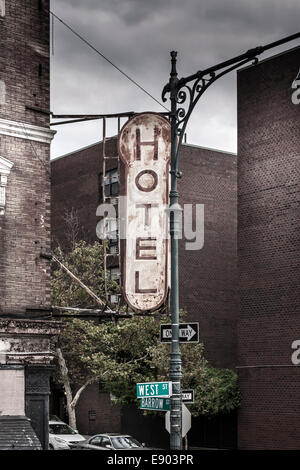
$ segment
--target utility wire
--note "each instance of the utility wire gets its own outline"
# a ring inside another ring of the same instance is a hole
[[[157,103],[169,112],[170,110],[167,108],[158,100],[152,95],[143,87],[139,84],[126,73],[116,65],[109,59],[97,49],[87,40],[77,32],[63,20],[55,14],[50,10],[49,9],[49,13],[55,18],[59,21],[75,35],[80,39],[87,45],[95,52],[99,55],[122,74],[129,80],[145,93]]]
[[[26,135],[27,140],[29,140],[30,145],[33,152],[33,153],[37,159],[45,169],[49,177],[50,178],[51,178],[51,174],[48,167],[44,161],[39,157],[30,137],[28,134],[24,123],[21,123],[24,130],[24,134]]]

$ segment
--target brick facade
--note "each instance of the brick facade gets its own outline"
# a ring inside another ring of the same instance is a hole
[[[83,393],[78,403],[76,415],[78,427],[83,434],[90,435],[96,434],[100,432],[120,432],[121,420],[121,409],[120,405],[117,405],[112,402],[108,393],[101,392],[98,385],[90,385]]]
[[[27,308],[50,307],[50,279],[49,262],[40,258],[40,251],[50,252],[50,187],[49,146],[53,133],[49,129],[49,115],[30,110],[26,107],[35,107],[49,113],[49,14],[42,7],[49,7],[49,1],[40,2],[36,0],[25,1],[18,0],[6,2],[6,16],[0,19],[1,44],[0,49],[0,81],[4,84],[5,94],[0,106],[0,155],[14,164],[9,176],[6,189],[6,203],[5,214],[0,217],[0,313],[23,313]]]
[[[49,127],[49,116],[26,109],[26,106],[39,108],[49,113],[50,93],[49,66],[49,15],[47,11],[49,7],[49,0],[5,0],[5,17],[0,19],[0,32],[1,36],[0,51],[0,80],[4,82],[6,92],[5,105],[0,106],[0,117],[35,125]]]
[[[49,0],[10,0],[5,2],[5,15],[0,17],[0,231],[0,339],[1,347],[0,382],[1,375],[17,369],[24,380],[18,392],[26,398],[19,411],[28,425],[25,415],[30,418],[31,424],[43,448],[48,449],[49,379],[55,339],[59,332],[59,324],[50,320],[45,321],[51,307],[50,290],[50,262],[40,257],[41,252],[50,253],[50,143],[55,133],[49,129]],[[13,414],[13,410],[6,407],[9,389],[15,389],[17,378],[11,373],[9,386],[1,388],[2,398],[2,415]],[[19,437],[16,429],[9,437],[9,442],[17,448]]]
[[[236,211],[236,156],[232,154],[189,145],[185,145],[182,150],[181,165],[183,176],[178,185],[181,205],[188,204],[204,204],[204,247],[200,250],[185,250],[185,241],[180,242],[179,260],[180,270],[179,276],[180,288],[180,307],[187,311],[190,321],[199,321],[200,339],[204,344],[205,356],[214,366],[233,368],[236,362],[236,321],[238,301],[236,291],[237,274],[236,243],[237,218]],[[192,219],[195,224],[195,211]]]
[[[300,65],[300,48],[299,47],[238,72],[238,248],[240,295],[240,308],[238,326],[238,355],[239,379],[242,395],[242,404],[239,414],[239,447],[246,449],[298,449],[300,445],[299,429],[300,415],[300,369],[291,363],[292,342],[299,338],[299,231],[299,168],[300,140],[299,127],[300,121],[299,106],[292,103],[292,83],[295,79]]]

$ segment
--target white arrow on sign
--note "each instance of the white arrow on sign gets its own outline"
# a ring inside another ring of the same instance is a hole
[[[183,329],[179,329],[179,337],[187,337],[187,341],[190,341],[196,333],[196,331],[189,325],[188,324],[187,328]]]
[[[187,407],[182,402],[182,437],[186,437],[185,436],[190,429],[191,427],[191,414]],[[166,429],[170,434],[170,411],[166,411],[168,412],[165,415],[165,425]]]
[[[179,338],[187,338],[187,341],[190,341],[197,332],[189,325],[188,324],[187,328],[183,328],[179,327]],[[162,333],[162,337],[165,338],[172,338],[172,330],[170,329],[163,329]]]

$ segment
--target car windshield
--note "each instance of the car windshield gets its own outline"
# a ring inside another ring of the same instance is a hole
[[[77,433],[71,428],[71,427],[64,423],[53,423],[49,424],[49,432],[52,434],[56,434],[60,435],[60,434],[64,435],[69,434],[73,435]]]
[[[117,436],[119,437],[115,437],[111,438],[112,443],[114,448],[117,449],[128,448],[132,448],[141,447],[141,444],[137,441],[131,437],[127,436]]]

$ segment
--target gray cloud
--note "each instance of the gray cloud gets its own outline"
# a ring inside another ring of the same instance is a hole
[[[163,86],[168,80],[170,68],[170,50],[178,50],[178,76],[190,75],[197,70],[227,59],[257,45],[274,41],[299,30],[298,22],[299,0],[266,0],[262,1],[224,0],[123,0],[52,0],[51,9],[87,39],[113,62],[159,99]],[[103,59],[99,57],[56,20],[55,25],[55,53],[52,57],[51,85],[52,111],[59,113],[111,113],[127,111],[164,110]],[[229,150],[236,150],[236,116],[235,73],[215,83],[202,99],[195,110],[188,126],[188,139],[190,143]],[[100,122],[59,127],[52,147],[53,157],[101,139]],[[271,52],[275,53],[296,45],[295,42]],[[116,134],[116,123],[111,123],[108,127],[111,133]]]

